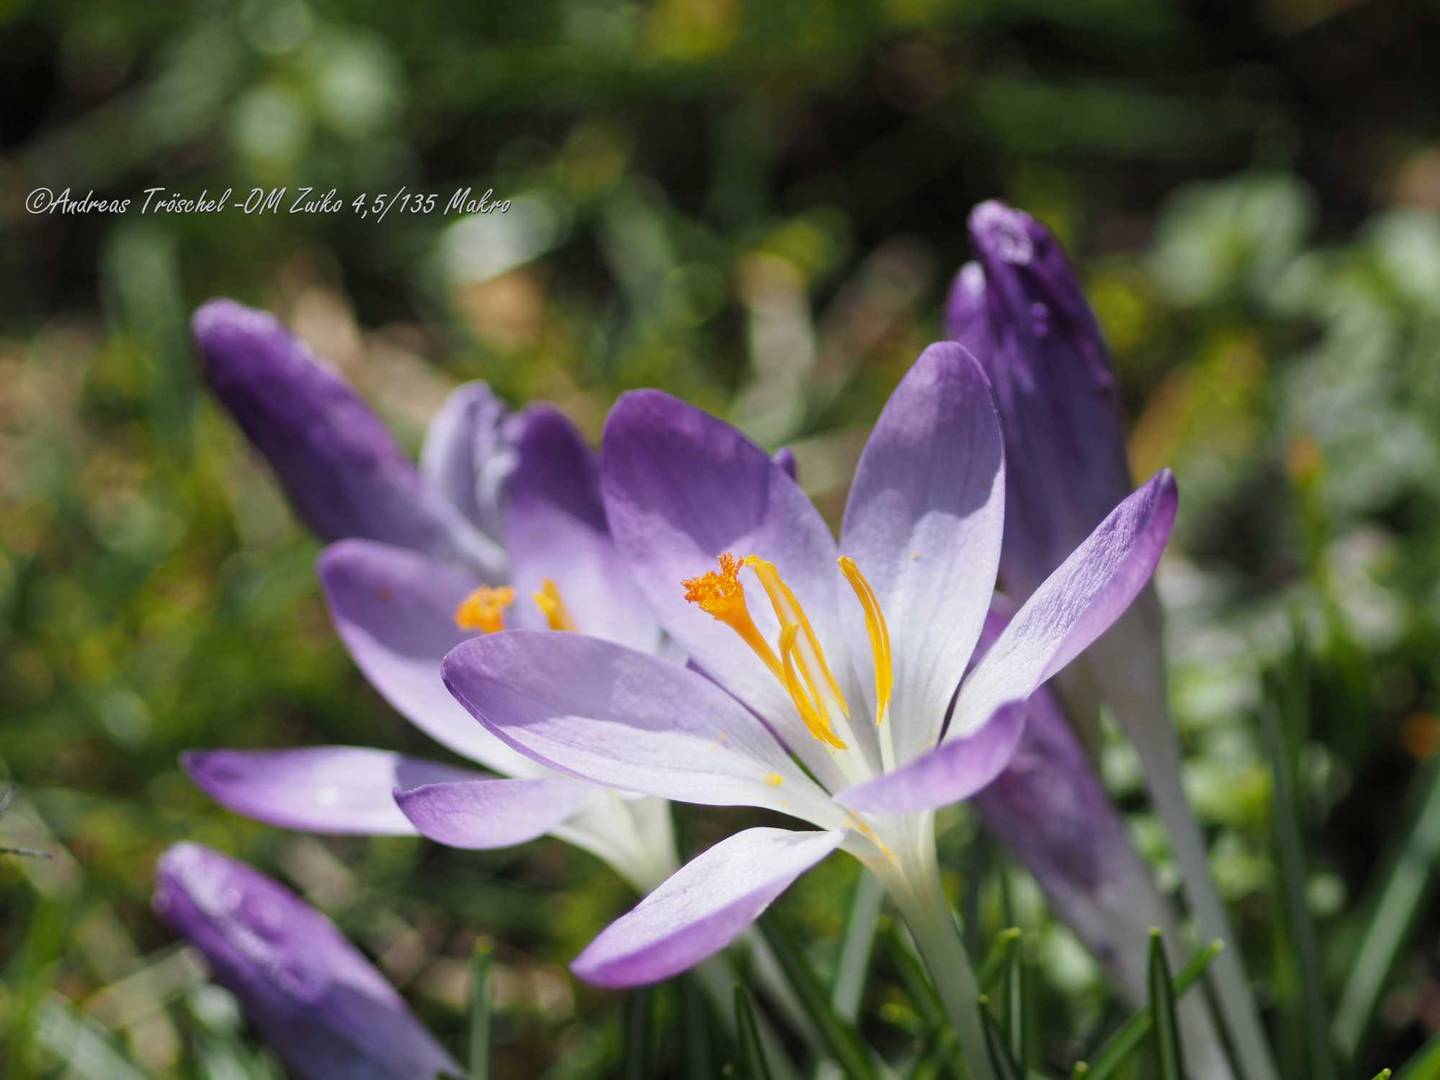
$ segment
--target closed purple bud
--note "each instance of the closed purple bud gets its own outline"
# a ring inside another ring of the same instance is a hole
[[[977,205],[970,217],[971,240],[978,261],[961,268],[952,288],[946,311],[948,334],[975,354],[991,381],[1004,432],[1007,472],[1005,530],[1000,571],[1009,591],[1019,599],[1027,597],[1131,490],[1118,392],[1100,328],[1056,238],[1031,216],[994,200]]]
[[[394,989],[330,921],[278,883],[243,864],[194,843],[171,846],[158,863],[154,907],[165,922],[203,953],[216,981],[236,995],[254,1027],[294,1070],[307,1078],[353,1077],[365,1080],[403,1080],[462,1074],[461,1069],[417,1020]]]
[[[274,471],[296,513],[324,541],[355,537],[379,540],[466,565],[487,577],[504,569],[499,550],[424,480],[377,416],[338,375],[323,365],[272,315],[226,300],[212,300],[196,311],[191,328],[212,389]]]

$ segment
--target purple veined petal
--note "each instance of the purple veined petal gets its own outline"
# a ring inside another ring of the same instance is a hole
[[[1064,667],[1112,625],[1149,581],[1169,538],[1178,505],[1176,485],[1170,470],[1163,470],[1124,500],[1027,600],[961,687],[947,738],[972,732],[1003,702],[1022,699]]]
[[[483,382],[476,381],[459,386],[449,396],[430,424],[421,453],[420,470],[426,481],[489,538],[503,543],[502,498],[506,482],[515,463],[506,407]]]
[[[501,572],[504,554],[471,526],[426,484],[375,414],[338,375],[324,366],[272,316],[228,300],[212,300],[196,311],[191,328],[212,389],[272,468],[297,514],[324,540],[364,536],[465,565],[482,574]]]
[[[457,627],[453,616],[458,605],[479,583],[465,574],[410,551],[368,541],[348,540],[329,546],[320,557],[318,569],[334,623],[349,652],[370,683],[399,712],[428,735],[455,752],[507,775],[536,775],[535,764],[500,742],[453,700],[441,678],[441,663],[446,653],[471,635]]]
[[[548,779],[473,779],[454,782],[433,782],[393,792],[394,804],[422,835],[438,843],[458,848],[482,850],[513,846],[540,837],[572,815],[599,793],[593,786],[566,778]]]
[[[516,444],[517,463],[510,484],[507,526],[512,562],[512,579],[527,621],[518,625],[546,626],[532,600],[548,581],[554,583],[576,630],[650,653],[659,648],[660,631],[650,609],[619,556],[607,528],[597,457],[562,413],[550,406],[535,406],[525,410]]]
[[[685,601],[683,581],[715,569],[718,554],[757,555],[774,563],[806,609],[838,679],[849,677],[844,635],[837,622],[839,577],[834,540],[809,499],[770,456],[730,425],[657,390],[625,394],[611,412],[605,431],[602,470],[607,515],[616,545],[663,628],[701,669],[772,724],[788,745],[824,783],[838,785],[844,781],[826,749],[808,733],[778,680],[731,629]],[[779,626],[763,593],[751,579],[747,586],[750,612],[763,635],[774,644]]]
[[[328,919],[278,883],[247,866],[197,844],[183,843],[171,847],[157,864],[154,908],[163,920],[203,954],[216,980],[237,996],[250,1021],[293,1070],[311,1080],[327,1080],[339,1076],[379,1080],[411,1080],[415,1077],[461,1076],[464,1072],[417,1020],[389,983]]]
[[[888,626],[893,657],[894,693],[890,713],[897,760],[904,762],[936,744],[948,708],[981,629],[994,587],[1000,554],[1004,506],[1004,477],[1001,433],[987,381],[977,362],[961,346],[947,343],[928,347],[894,392],[873,429],[859,463],[845,513],[840,544],[873,586]],[[864,635],[858,607],[850,623]],[[872,678],[873,664],[865,664],[865,678]]]
[[[839,793],[836,802],[856,810],[886,814],[930,810],[969,798],[981,791],[1001,774],[1011,761],[1025,728],[1026,713],[1024,702],[1011,702],[1001,706],[979,730],[967,736],[948,739],[930,751],[888,773]]]
[[[618,788],[691,803],[763,807],[831,826],[839,817],[825,793],[808,778],[759,720],[711,681],[679,665],[598,639],[571,633],[516,630],[470,640],[448,655],[443,667],[446,684],[471,713],[517,749],[562,772]]]
[[[395,805],[391,792],[394,788],[470,780],[480,775],[468,770],[365,747],[327,746],[273,751],[218,750],[185,752],[181,763],[193,781],[219,803],[238,814],[279,827],[322,833],[368,835],[413,835],[416,830]]]
[[[772,455],[772,461],[793,480],[798,480],[798,463],[793,450],[788,447],[782,447]]]
[[[970,231],[977,262],[962,269],[950,296],[947,314],[950,336],[973,351],[991,380],[1005,433],[1008,473],[1005,540],[1000,573],[1018,600],[1025,600],[1131,489],[1118,390],[1101,331],[1056,237],[1032,216],[993,200],[978,205],[971,214]]]
[[[845,838],[842,832],[802,832],[773,828],[753,828],[728,837],[689,862],[629,912],[605,929],[570,966],[577,976],[589,982],[608,987],[626,987],[656,982],[688,969],[731,943],[798,877],[834,851]]]

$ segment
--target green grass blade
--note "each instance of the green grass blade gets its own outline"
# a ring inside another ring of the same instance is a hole
[[[977,984],[982,992],[990,991],[995,987],[1004,971],[1012,953],[1018,950],[1021,933],[1018,927],[1010,927],[999,932],[992,943],[976,973]]]
[[[470,1080],[489,1080],[491,1073],[491,1056],[492,1026],[490,980],[493,954],[487,945],[477,945],[470,969],[468,1051]]]
[[[1414,926],[1415,919],[1433,890],[1436,861],[1440,854],[1440,758],[1434,758],[1426,765],[1415,782],[1414,810],[1394,850],[1387,857],[1385,871],[1370,900],[1362,906],[1368,914],[1331,1029],[1334,1043],[1345,1060],[1353,1060],[1359,1051],[1390,973]]]
[[[1440,1034],[1433,1037],[1402,1066],[1398,1075],[1398,1080],[1437,1080],[1440,1076]]]
[[[788,982],[834,1060],[850,1080],[875,1080],[867,1049],[851,1025],[842,1020],[832,1008],[828,994],[811,967],[773,913],[758,921],[757,925],[783,971]]]
[[[987,1054],[998,1080],[1024,1080],[1025,1073],[1013,1057],[1007,1044],[1005,1033],[1000,1030],[989,1009],[982,1006],[981,1015]]]
[[[625,1080],[646,1080],[655,1075],[652,1059],[653,1039],[652,1035],[655,995],[653,987],[641,987],[629,991],[624,1007],[624,1043],[622,1073]]]
[[[833,1008],[840,1018],[853,1023],[859,1012],[870,968],[870,961],[884,898],[883,886],[873,874],[865,873],[859,877],[842,941],[838,966],[831,997]]]
[[[716,1075],[710,1015],[704,995],[694,975],[684,977],[679,981],[681,1012],[681,1033],[685,1075],[696,1080],[705,1080]]]
[[[772,1080],[772,1075],[763,1048],[758,1028],[748,993],[742,985],[735,986],[735,1010],[740,1057],[745,1076],[755,1080]]]
[[[1127,1061],[1149,1033],[1152,1025],[1152,1012],[1148,1005],[1134,1012],[1126,1021],[1099,1049],[1090,1062],[1078,1062],[1072,1073],[1072,1080],[1105,1080]],[[1223,946],[1218,940],[1197,953],[1174,978],[1172,984],[1172,998],[1177,1001],[1200,980]]]
[[[1150,936],[1148,978],[1149,997],[1158,1073],[1162,1080],[1184,1080],[1185,1075],[1181,1040],[1175,1008],[1175,1002],[1171,971],[1166,957],[1162,935],[1158,930],[1152,930]]]

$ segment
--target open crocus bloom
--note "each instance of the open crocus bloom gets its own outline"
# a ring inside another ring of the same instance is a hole
[[[1107,628],[1149,578],[1168,536],[1177,504],[1173,479],[1164,471],[1120,504],[1017,613],[970,675],[960,682],[991,603],[1001,540],[1003,493],[1001,436],[986,378],[972,357],[956,344],[928,348],[895,391],[869,439],[852,486],[839,544],[790,476],[736,429],[673,398],[651,390],[629,394],[615,406],[605,433],[603,470],[607,515],[621,561],[696,671],[593,637],[518,630],[466,642],[446,658],[445,681],[467,709],[515,748],[574,776],[678,801],[767,808],[810,823],[816,832],[760,827],[736,834],[700,855],[598,937],[573,965],[578,974],[605,985],[631,985],[668,977],[726,945],[802,872],[842,846],[878,874],[910,924],[968,1045],[982,1046],[969,973],[937,881],[931,811],[979,791],[1007,765],[1023,730],[1023,700]]]
[[[265,751],[194,751],[183,758],[192,779],[229,809],[278,826],[324,833],[423,834],[466,849],[509,846],[549,833],[599,855],[643,892],[663,880],[676,864],[668,807],[660,800],[629,796],[555,772],[516,752],[473,721],[446,691],[439,673],[444,654],[468,638],[512,625],[577,630],[642,650],[657,650],[661,633],[627,574],[618,570],[601,503],[596,458],[567,420],[554,409],[539,405],[511,417],[481,383],[458,389],[431,427],[418,471],[366,404],[271,317],[227,301],[213,301],[196,313],[195,333],[211,385],[269,461],[298,514],[331,543],[320,558],[319,571],[336,627],[369,681],[410,721],[446,747],[500,777],[365,747],[337,746]]]

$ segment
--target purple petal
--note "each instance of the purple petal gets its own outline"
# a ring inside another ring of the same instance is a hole
[[[985,788],[1007,767],[1016,750],[1025,727],[1024,702],[1012,702],[997,709],[989,722],[971,735],[949,739],[911,762],[873,780],[857,785],[838,794],[835,801],[852,809],[880,813],[900,813],[933,809],[969,798]]]
[[[554,583],[578,631],[646,651],[656,651],[661,633],[648,606],[616,552],[607,527],[596,457],[570,422],[554,407],[538,406],[525,410],[516,445],[517,465],[510,484],[507,532],[510,544],[513,583],[530,619],[531,598],[549,581]],[[544,626],[543,620],[529,624]]]
[[[410,551],[368,541],[350,540],[332,545],[321,554],[318,570],[336,628],[355,661],[372,685],[407,719],[447,748],[505,774],[535,775],[533,764],[497,740],[454,701],[442,682],[440,664],[447,652],[470,636],[455,625],[455,608],[479,583],[465,574]]]
[[[471,382],[454,389],[430,424],[421,455],[420,472],[433,489],[441,494],[484,534],[498,541],[503,538],[502,499],[505,484],[515,463],[506,407],[483,382]]]
[[[475,772],[365,747],[330,746],[276,751],[190,751],[182,755],[182,764],[192,780],[218,802],[234,812],[279,827],[323,833],[370,835],[411,835],[416,830],[395,805],[391,792],[396,788],[474,779]]]
[[[394,793],[394,804],[422,835],[439,843],[464,849],[493,849],[517,845],[542,836],[571,816],[599,793],[593,786],[571,780],[559,779],[492,779],[429,783]]]
[[[1055,237],[1030,215],[993,201],[978,205],[970,217],[970,232],[978,263],[963,268],[951,293],[948,315],[950,335],[973,352],[990,376],[1005,433],[1008,475],[1005,537],[1001,574],[1017,599],[1025,599],[1098,524],[1131,488],[1118,393],[1101,330]]]
[[[729,837],[690,861],[631,911],[604,930],[571,965],[574,973],[589,982],[608,987],[624,987],[656,982],[686,970],[725,947],[749,926],[796,878],[835,850],[845,837],[842,832],[801,832],[772,828],[753,828]]]
[[[1002,702],[1023,699],[1064,667],[1114,623],[1149,580],[1169,538],[1178,503],[1174,477],[1165,469],[1123,501],[1040,587],[1021,608],[961,688],[949,732],[962,735],[977,728]]]
[[[794,481],[766,453],[730,425],[656,390],[623,395],[609,416],[604,439],[603,477],[607,515],[618,548],[664,629],[699,667],[768,721],[823,782],[841,782],[836,767],[822,745],[809,735],[778,680],[731,629],[684,600],[683,580],[714,570],[718,554],[757,555],[774,563],[807,610],[839,678],[847,678],[844,638],[838,631],[836,548],[824,521]],[[779,627],[762,592],[752,587],[751,615],[768,641],[775,642]]]
[[[892,395],[873,430],[860,461],[845,513],[840,548],[854,559],[875,590],[888,625],[892,645],[895,690],[891,710],[897,757],[902,762],[935,745],[947,710],[979,634],[993,591],[1000,553],[1004,497],[1001,433],[986,379],[973,357],[954,344],[939,344],[926,349]],[[851,624],[860,628],[858,607]]]
[[[516,748],[563,772],[619,788],[692,803],[765,807],[827,824],[837,816],[826,795],[799,768],[760,721],[709,680],[677,664],[600,640],[572,633],[516,630],[469,641],[448,655],[444,664],[445,683],[470,712]]]
[[[215,979],[238,997],[249,1020],[296,1073],[317,1080],[341,1076],[378,1080],[408,1080],[440,1074],[460,1077],[462,1070],[421,1025],[385,979],[328,919],[276,882],[245,865],[194,843],[171,846],[157,865],[154,907],[163,920],[203,953]]]
[[[782,447],[772,455],[772,461],[793,480],[797,480],[798,463],[794,452],[788,447]]]
[[[363,536],[430,554],[486,574],[503,570],[503,554],[426,485],[375,414],[338,375],[322,365],[273,316],[227,300],[211,300],[194,315],[192,330],[211,388],[272,467],[296,513],[324,540]]]

